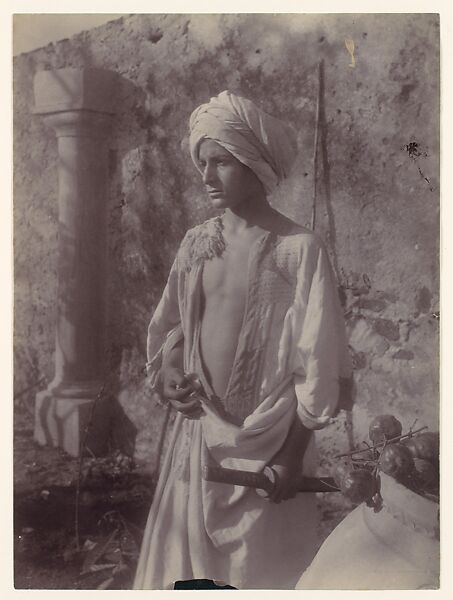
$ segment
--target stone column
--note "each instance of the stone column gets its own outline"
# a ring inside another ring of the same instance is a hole
[[[35,107],[34,113],[41,116],[46,124],[55,130],[58,141],[58,195],[59,217],[58,284],[55,359],[55,376],[48,388],[37,395],[35,406],[35,438],[39,443],[59,446],[75,457],[79,454],[82,433],[92,405],[100,390],[106,375],[105,352],[105,308],[106,203],[108,187],[108,151],[107,138],[113,123],[116,73],[97,69],[60,69],[38,72],[34,79]],[[96,455],[104,452],[108,434],[108,419],[97,412],[88,446]]]

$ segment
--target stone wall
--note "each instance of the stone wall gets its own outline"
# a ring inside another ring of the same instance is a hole
[[[310,222],[313,187],[313,145],[320,60],[324,77],[317,185],[317,230],[325,239],[341,286],[355,370],[355,399],[352,413],[341,412],[334,424],[318,435],[325,456],[365,438],[369,416],[388,411],[401,418],[406,429],[414,420],[437,429],[438,399],[439,66],[439,24],[436,15],[386,15],[146,15],[126,17],[14,59],[15,164],[14,177],[15,270],[15,383],[17,392],[29,386],[41,375],[52,378],[55,323],[57,224],[57,148],[54,133],[33,113],[33,76],[40,70],[68,67],[108,69],[120,74],[118,112],[110,139],[109,242],[109,365],[116,376],[115,393],[121,406],[138,431],[134,453],[152,467],[163,414],[150,400],[143,374],[147,322],[159,298],[176,248],[187,228],[211,215],[200,181],[188,155],[188,118],[193,108],[225,88],[249,97],[269,112],[291,123],[297,129],[300,149],[292,176],[272,201],[304,225]],[[122,444],[124,420],[112,420],[116,443]],[[353,39],[355,67],[344,42]]]

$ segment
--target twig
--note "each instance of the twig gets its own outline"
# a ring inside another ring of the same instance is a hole
[[[318,91],[316,105],[315,130],[313,153],[313,188],[312,211],[311,229],[314,230],[316,223],[316,213],[317,191],[318,154],[320,119],[321,93],[322,93],[322,74],[323,60],[321,60],[318,65]]]
[[[349,452],[337,455],[334,457],[335,459],[350,456],[361,453],[365,452],[369,452],[371,450],[376,450],[385,446],[386,445],[403,439],[412,437],[413,435],[427,429],[427,426],[424,426],[414,431],[410,430],[407,434],[405,434],[386,440],[375,445],[361,450],[356,450]]]
[[[92,404],[90,410],[89,417],[84,428],[81,446],[79,451],[78,470],[78,475],[76,488],[75,511],[75,538],[77,551],[81,550],[80,549],[79,520],[80,498],[80,492],[82,476],[82,466],[88,433],[92,423],[95,407],[99,399],[101,398],[107,383],[105,381]]]
[[[92,458],[96,458],[96,456],[93,451],[92,451],[88,445],[86,445],[85,448],[91,456]]]

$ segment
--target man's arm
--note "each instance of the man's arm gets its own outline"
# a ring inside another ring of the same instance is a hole
[[[297,400],[297,415],[282,448],[269,465],[276,471],[278,480],[274,491],[270,498],[276,502],[293,496],[296,477],[300,472],[301,463],[313,430],[320,429],[328,425],[338,401],[339,378],[350,371],[343,313],[339,300],[334,273],[330,265],[327,252],[322,244],[313,239],[312,244],[306,247],[298,272],[293,325],[291,336],[295,344],[293,370],[295,389]]]

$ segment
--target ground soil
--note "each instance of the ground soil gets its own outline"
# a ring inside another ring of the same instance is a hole
[[[56,448],[38,446],[33,439],[33,418],[29,407],[23,405],[16,408],[14,434],[14,579],[15,589],[97,589],[130,589],[134,572],[143,529],[152,499],[154,480],[141,466],[135,466],[122,471],[113,478],[110,466],[89,458],[83,458],[81,484],[77,485],[79,478],[79,461]],[[321,516],[320,529],[320,540],[324,539],[346,514],[344,502],[337,494],[318,494]],[[91,466],[87,476],[87,464]],[[79,512],[76,518],[76,503]]]

